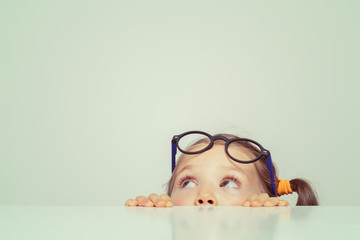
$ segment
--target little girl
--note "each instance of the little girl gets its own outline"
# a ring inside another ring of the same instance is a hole
[[[281,200],[276,197],[285,194],[291,194],[294,190],[298,195],[297,205],[318,205],[316,194],[308,182],[302,179],[284,180],[277,178],[276,170],[272,162],[270,153],[254,140],[243,138],[228,134],[219,134],[212,136],[207,133],[199,131],[191,131],[172,137],[172,175],[167,186],[167,194],[151,194],[147,197],[139,196],[135,199],[126,200],[125,206],[163,207],[182,206],[236,206],[259,207],[287,206],[290,204],[285,200]],[[177,149],[183,153],[179,158],[175,167],[175,158]],[[201,138],[186,148],[187,143],[199,138]]]

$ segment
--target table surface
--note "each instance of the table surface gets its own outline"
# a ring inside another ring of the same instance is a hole
[[[289,207],[259,208],[231,207],[191,207],[151,208],[112,206],[0,206],[0,239],[4,240],[33,239],[39,240],[44,239],[87,239],[154,239],[158,240],[167,239],[290,239],[360,239],[360,207],[350,206]]]

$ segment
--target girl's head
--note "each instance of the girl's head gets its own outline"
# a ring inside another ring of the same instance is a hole
[[[225,145],[223,141],[215,141],[212,148],[204,152],[194,155],[182,154],[179,159],[168,184],[168,194],[172,199],[175,205],[181,206],[198,205],[240,205],[252,194],[268,193],[270,197],[274,195],[271,188],[270,174],[267,167],[265,158],[261,158],[257,161],[252,163],[246,164],[236,162],[229,158],[225,151]],[[293,191],[297,191],[299,196],[297,205],[317,205],[316,197],[309,184],[300,179],[295,179],[290,181]],[[231,146],[231,155],[241,156],[241,159],[254,159],[254,156],[259,156],[259,150],[246,142],[239,142]],[[201,139],[188,147],[186,151],[197,151],[209,144],[209,139]],[[229,139],[238,138],[238,136],[226,134],[219,134],[214,136],[223,136]],[[275,180],[277,183],[276,171],[273,165]],[[303,196],[299,195],[301,191]]]

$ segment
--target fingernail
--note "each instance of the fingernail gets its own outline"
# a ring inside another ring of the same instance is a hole
[[[251,201],[251,207],[260,207],[263,205],[261,203],[257,201],[253,201],[252,203]]]

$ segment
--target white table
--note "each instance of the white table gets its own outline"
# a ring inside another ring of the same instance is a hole
[[[101,239],[115,239],[119,240],[132,239],[154,239],[158,240],[183,239],[299,239],[360,239],[360,207],[328,207],[324,206],[316,207],[256,208],[234,207],[193,207],[151,208],[112,206],[0,206],[0,240],[24,239],[28,240],[55,239],[63,240],[74,239],[78,240]]]

